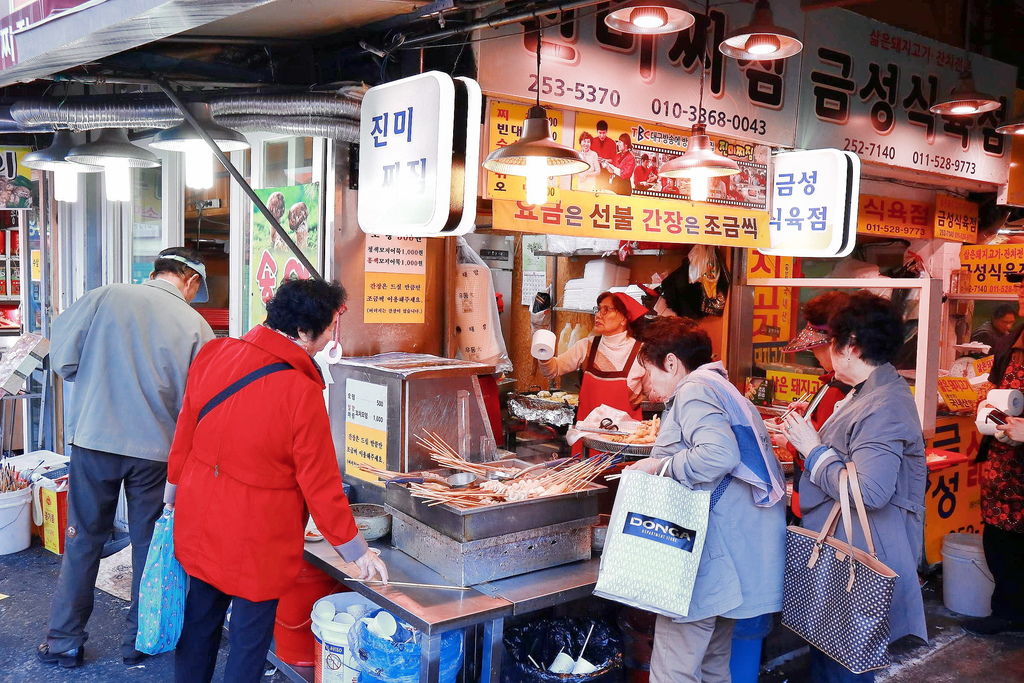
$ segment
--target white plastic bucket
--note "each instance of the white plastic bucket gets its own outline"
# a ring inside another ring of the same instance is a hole
[[[359,676],[359,669],[353,655],[349,652],[348,637],[352,624],[344,624],[318,616],[317,604],[326,602],[332,605],[336,613],[349,613],[358,620],[355,612],[361,608],[363,613],[379,607],[356,592],[345,592],[326,596],[314,603],[311,615],[311,627],[314,638],[314,679],[316,683],[357,683]]]
[[[952,533],[945,536],[942,546],[943,564],[943,598],[946,608],[954,612],[975,617],[985,617],[991,614],[991,598],[994,587],[994,581],[988,568],[983,549],[981,535],[975,534]]]
[[[27,549],[31,542],[31,509],[32,487],[27,487],[21,490],[0,494],[0,555],[15,553]]]

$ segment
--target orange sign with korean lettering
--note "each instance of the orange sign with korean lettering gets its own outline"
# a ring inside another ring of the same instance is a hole
[[[1019,285],[1006,281],[1004,274],[1024,272],[1024,245],[1018,244],[961,246],[960,251],[961,272],[957,286],[957,293],[986,295],[1001,294],[1016,294]]]
[[[977,242],[978,222],[978,205],[970,201],[947,195],[937,195],[934,212],[934,238],[973,244]]]
[[[924,202],[862,194],[859,200],[857,233],[861,234],[906,239],[931,238],[933,227],[931,205]]]
[[[787,341],[794,336],[795,317],[793,313],[794,303],[794,289],[787,287],[755,287],[753,293],[753,335],[752,340],[754,344]],[[790,278],[794,276],[794,258],[790,257],[766,255],[756,250],[748,253],[747,278]]]
[[[493,227],[497,229],[542,234],[550,234],[670,243],[702,244],[750,248],[769,246],[768,212],[679,200],[668,203],[651,197],[606,195],[564,190],[559,193],[559,202],[536,206],[513,200],[493,200]]]
[[[937,378],[937,385],[938,391],[943,400],[951,411],[957,412],[974,410],[978,402],[977,393],[965,377],[947,376]]]

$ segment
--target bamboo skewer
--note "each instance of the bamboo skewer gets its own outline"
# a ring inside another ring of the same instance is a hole
[[[25,489],[29,486],[29,482],[21,477],[19,471],[11,464],[8,463],[4,464],[0,464],[0,493],[8,493]]]

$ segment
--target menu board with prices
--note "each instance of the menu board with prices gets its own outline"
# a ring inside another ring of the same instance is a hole
[[[350,378],[346,380],[345,393],[345,473],[352,477],[380,486],[377,476],[359,469],[359,464],[381,469],[386,469],[388,387]]]
[[[384,235],[367,235],[365,244],[364,267],[364,323],[423,323],[425,319],[425,294],[426,282],[427,238]]]

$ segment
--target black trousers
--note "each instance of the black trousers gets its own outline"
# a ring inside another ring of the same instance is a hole
[[[983,546],[987,563],[995,582],[995,587],[991,598],[992,615],[1016,621],[1024,621],[1024,533],[1011,532],[986,524],[983,531]]]
[[[225,683],[258,683],[262,677],[267,654],[273,634],[274,622],[278,600],[254,602],[225,594],[213,586],[190,576],[188,592],[186,598],[183,628],[175,653],[175,683],[207,683],[213,678],[222,631],[222,626],[229,603],[232,607],[229,629],[230,646],[224,679]]]
[[[155,523],[163,509],[163,493],[167,472],[167,462],[158,462],[72,446],[70,456],[68,519],[65,547],[57,586],[51,605],[47,642],[52,652],[62,652],[81,646],[89,638],[85,627],[93,609],[95,584],[102,550],[112,531],[118,498],[123,483],[127,500],[133,569],[132,596],[121,652],[123,656],[134,654],[138,623],[138,591]]]

